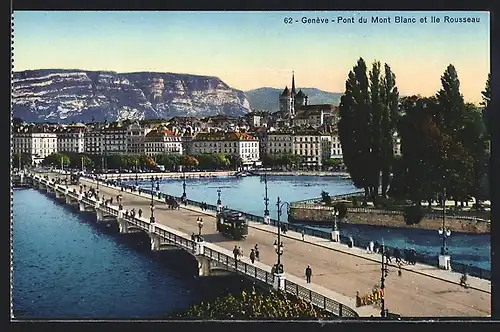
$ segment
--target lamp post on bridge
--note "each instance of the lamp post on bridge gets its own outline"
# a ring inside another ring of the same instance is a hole
[[[154,212],[154,178],[155,177],[151,176],[151,201],[150,205],[151,213],[150,222],[151,224],[155,223]]]
[[[222,208],[221,193],[221,189],[219,189],[221,188],[217,189],[218,198],[217,203],[217,211],[218,213],[222,212]]]
[[[386,317],[387,313],[387,312],[385,308],[385,279],[388,275],[387,261],[386,258],[384,241],[382,239],[381,250],[381,283],[380,287],[381,293],[381,311],[380,313],[381,317]]]
[[[136,165],[135,174],[136,172],[135,179],[135,186],[138,187],[138,161],[136,158]]]
[[[266,224],[270,224],[270,220],[269,205],[268,191],[267,180],[267,170],[264,174],[265,193],[264,201],[265,205],[264,216],[264,223]]]
[[[199,230],[198,236],[201,236],[202,234],[202,230],[204,222],[203,222],[202,218],[199,218],[197,221],[197,223]]]
[[[446,244],[446,239],[451,236],[451,230],[446,228],[446,223],[445,225],[446,217],[446,185],[445,187],[446,181],[446,169],[443,168],[443,174],[442,176],[443,184],[442,201],[441,199],[442,207],[442,227],[438,230],[438,234],[442,236],[442,245],[438,261],[438,264],[441,269],[450,270],[451,268],[451,258],[448,251]],[[446,149],[444,155],[446,160]]]
[[[277,259],[276,270],[279,274],[284,272],[283,264],[281,262],[281,257],[283,253],[284,249],[284,245],[281,241],[281,220],[282,210],[285,205],[289,208],[290,208],[290,204],[289,203],[285,201],[281,201],[280,197],[278,197],[276,207],[277,205],[277,225],[278,229],[277,236],[277,241],[275,241],[275,250],[277,255]]]
[[[185,174],[184,169],[182,170],[183,176],[182,174],[183,182],[182,184],[183,190],[182,198],[185,199],[186,199],[187,194],[186,193],[186,178]]]
[[[340,232],[338,228],[338,220],[339,212],[337,208],[335,206],[335,209],[333,213],[334,215],[334,225],[332,231],[332,241],[335,242],[340,242]]]

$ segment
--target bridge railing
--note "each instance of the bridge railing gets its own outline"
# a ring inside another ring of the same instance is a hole
[[[285,291],[314,305],[340,317],[358,317],[359,315],[352,309],[332,299],[326,297],[318,293],[285,279]],[[271,273],[255,266],[239,260],[235,261],[234,257],[230,257],[230,256],[210,248],[204,248],[204,255],[224,266],[226,268],[230,270],[235,270],[252,277],[268,285],[274,285],[274,275]]]

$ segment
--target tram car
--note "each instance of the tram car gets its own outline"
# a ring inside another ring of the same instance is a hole
[[[240,240],[245,239],[248,234],[248,223],[245,217],[239,212],[227,209],[223,209],[220,213],[217,214],[217,231],[223,234],[236,240]]]

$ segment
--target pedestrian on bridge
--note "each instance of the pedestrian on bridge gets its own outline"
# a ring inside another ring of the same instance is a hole
[[[259,251],[258,244],[256,244],[254,248],[255,252],[255,256],[258,261],[260,261]]]
[[[236,244],[233,250],[233,252],[235,263],[236,264],[240,252],[237,246]]]
[[[253,264],[254,264],[256,256],[255,253],[254,249],[251,249],[250,258],[250,259],[252,263]]]
[[[142,212],[142,209],[139,209],[138,212],[139,218],[141,218],[142,214],[143,210]]]
[[[303,228],[301,231],[302,241],[304,241],[305,235],[305,231]]]
[[[241,247],[241,246],[238,247],[239,254],[240,260],[243,256],[243,251]]]
[[[306,281],[307,283],[311,283],[312,270],[309,265],[308,265],[305,271]]]

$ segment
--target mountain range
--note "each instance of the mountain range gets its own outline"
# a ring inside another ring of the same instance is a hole
[[[63,123],[99,121],[114,121],[128,119],[142,119],[169,118],[175,116],[187,116],[202,117],[216,115],[242,116],[252,110],[278,110],[278,99],[282,89],[268,88],[261,88],[245,92],[232,88],[217,77],[183,74],[150,72],[120,73],[109,71],[97,71],[61,69],[39,69],[13,73],[12,92],[12,107],[13,117],[18,117],[27,122],[54,122]],[[322,103],[338,104],[341,94],[331,93],[312,88],[301,90],[309,96],[309,104]]]

